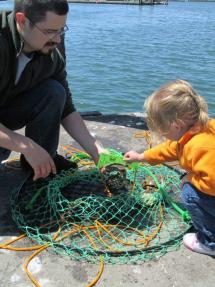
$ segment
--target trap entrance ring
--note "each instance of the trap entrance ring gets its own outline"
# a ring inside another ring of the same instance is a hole
[[[12,211],[14,220],[20,229],[26,233],[28,237],[40,244],[49,244],[51,250],[59,254],[69,255],[73,259],[99,263],[101,254],[105,263],[130,263],[158,258],[170,250],[174,250],[180,245],[183,234],[190,228],[190,221],[184,221],[181,215],[175,211],[170,204],[166,202],[158,188],[154,188],[154,192],[144,189],[143,182],[149,175],[146,171],[146,167],[139,166],[138,170],[126,169],[127,189],[109,197],[105,191],[105,185],[99,170],[91,167],[90,169],[63,172],[49,180],[34,182],[29,178],[19,191],[14,192],[12,199]],[[155,175],[167,193],[176,200],[180,191],[180,181],[178,173],[164,166],[147,166],[148,170]],[[29,209],[29,202],[40,189],[40,194]]]

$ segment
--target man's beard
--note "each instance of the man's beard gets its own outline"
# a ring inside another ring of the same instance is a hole
[[[39,52],[44,55],[48,55],[52,54],[53,50],[57,47],[57,43],[53,42],[48,42],[43,48],[38,51]]]

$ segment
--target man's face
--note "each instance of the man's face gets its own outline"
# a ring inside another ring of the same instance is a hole
[[[42,53],[47,55],[51,53],[54,48],[61,42],[61,32],[66,29],[66,21],[67,15],[60,16],[52,12],[47,12],[46,17],[42,22],[32,23],[30,18],[29,19],[24,16],[23,20],[21,21],[17,19],[17,28],[24,42],[24,47],[23,51],[27,53],[38,51]]]

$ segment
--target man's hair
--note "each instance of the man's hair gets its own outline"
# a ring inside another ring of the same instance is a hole
[[[26,17],[30,19],[32,23],[36,24],[35,23],[43,21],[46,17],[47,12],[52,12],[58,15],[65,15],[67,14],[69,10],[69,6],[67,0],[15,0],[14,5],[14,11],[15,13],[20,12],[24,13]]]
[[[176,81],[168,83],[162,86],[156,91],[146,100],[145,105],[146,110],[148,118],[148,124],[150,128],[156,132],[158,131],[167,132],[169,128],[170,124],[178,120],[182,120],[188,124],[192,125],[193,124],[198,123],[202,130],[206,125],[209,118],[208,113],[207,104],[203,98],[198,94],[188,82],[181,80],[176,80]]]

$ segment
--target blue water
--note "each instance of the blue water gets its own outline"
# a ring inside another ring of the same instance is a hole
[[[110,113],[142,111],[144,99],[164,82],[180,78],[189,81],[208,102],[210,115],[215,116],[215,78],[215,3],[199,2],[170,2],[169,5],[144,6],[86,4],[70,4],[70,11],[68,19],[68,25],[71,29],[67,32],[66,39],[68,79],[73,93],[74,102],[80,111],[98,110],[104,113]],[[0,6],[7,5],[2,2]]]

